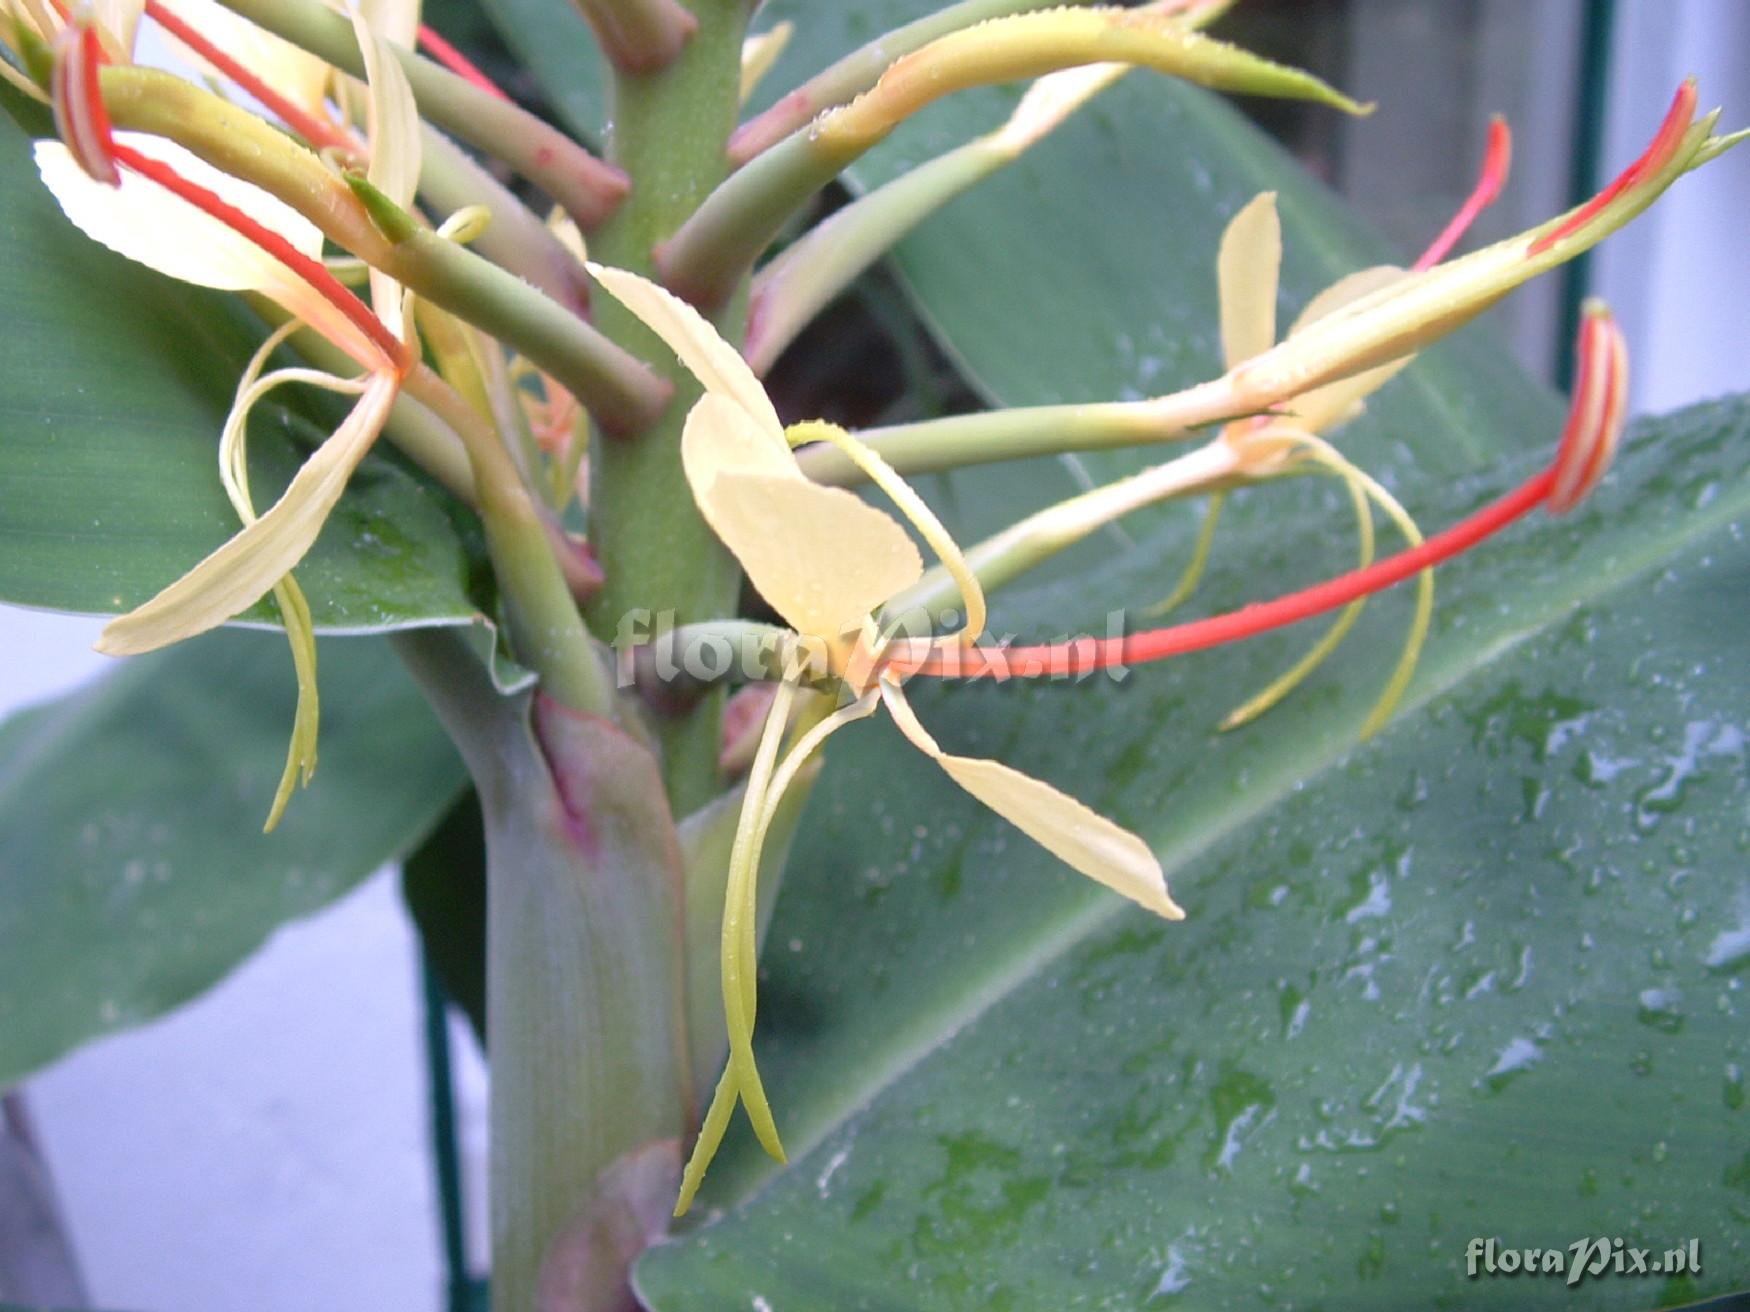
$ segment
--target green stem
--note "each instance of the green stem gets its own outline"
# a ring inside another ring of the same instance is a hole
[[[495,576],[503,595],[518,658],[539,674],[544,692],[562,704],[607,718],[613,714],[613,694],[609,677],[585,628],[569,587],[550,546],[546,518],[528,491],[515,464],[488,422],[428,367],[421,364],[407,377],[406,390],[457,432],[469,454]]]
[[[744,163],[801,127],[821,111],[844,103],[871,87],[892,61],[946,34],[989,19],[1068,4],[1086,4],[1090,0],[966,0],[891,31],[839,60],[740,127],[733,136],[730,148],[735,163]]]
[[[263,188],[312,221],[325,236],[439,305],[495,335],[559,380],[604,424],[625,430],[650,421],[666,404],[670,387],[641,361],[613,344],[588,324],[506,270],[434,234],[408,230],[393,242],[378,229],[353,191],[312,153],[256,116],[174,76],[152,69],[113,66],[102,69],[101,86],[114,126],[168,137],[220,170]]]
[[[535,285],[560,306],[580,315],[586,313],[590,286],[586,269],[543,221],[483,167],[445,135],[423,124],[420,193],[440,219],[468,205],[485,205],[493,218],[471,247],[500,266]]]
[[[1253,401],[1240,401],[1225,377],[1169,396],[1145,401],[1057,405],[982,412],[868,430],[858,435],[902,475],[941,471],[989,462],[1183,439],[1196,427],[1243,416],[1259,408]],[[843,485],[861,482],[861,474],[834,446],[818,444],[798,452],[798,461],[809,477],[825,484]]]
[[[604,334],[650,361],[676,386],[677,396],[660,420],[632,436],[595,435],[591,456],[592,540],[607,579],[589,614],[597,634],[608,639],[635,609],[672,613],[676,624],[734,614],[739,577],[735,564],[699,516],[681,468],[679,446],[682,423],[699,393],[696,383],[651,332],[618,306],[598,297],[597,321]],[[744,0],[696,0],[697,31],[672,63],[657,73],[616,75],[611,156],[634,182],[629,199],[594,239],[591,252],[606,263],[649,275],[654,272],[652,250],[686,219],[727,172],[725,145],[738,109],[740,52],[748,6]],[[718,767],[721,696],[714,694],[665,716],[659,726],[667,785],[676,813],[688,814],[722,790]],[[732,305],[718,316],[718,327],[733,339],[740,337],[740,306]]]
[[[625,177],[549,124],[410,51],[396,51],[423,117],[503,162],[539,186],[583,226],[592,227],[607,217],[625,194]],[[356,77],[364,77],[363,61],[352,26],[344,16],[313,0],[222,0],[226,7]]]

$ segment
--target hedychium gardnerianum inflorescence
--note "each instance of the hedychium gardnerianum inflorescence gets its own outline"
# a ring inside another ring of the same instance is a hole
[[[1228,369],[1217,379],[1150,401],[996,412],[855,435],[825,424],[784,424],[736,344],[763,367],[838,290],[937,206],[1028,149],[1133,64],[1212,86],[1363,108],[1315,79],[1197,35],[1217,0],[1060,9],[1014,0],[955,4],[842,60],[737,129],[738,104],[774,47],[746,44],[747,0],[588,0],[580,5],[609,55],[613,117],[604,160],[519,109],[419,24],[416,0],[334,10],[316,0],[120,0],[75,11],[60,0],[0,0],[8,82],[51,105],[64,145],[38,149],[45,179],[75,222],[125,255],[268,306],[275,329],[249,367],[221,436],[221,476],[244,525],[235,538],[108,632],[110,650],[143,650],[223,622],[272,592],[290,633],[302,692],[285,790],[314,763],[314,633],[293,573],[359,461],[385,430],[481,517],[512,652],[540,681],[532,706],[504,705],[465,645],[428,633],[401,642],[468,755],[490,813],[492,886],[547,948],[532,953],[500,924],[492,948],[500,1035],[538,1013],[539,1053],[495,1046],[495,1129],[516,1142],[494,1194],[540,1196],[534,1212],[502,1211],[496,1279],[508,1307],[600,1263],[603,1289],[624,1279],[625,1252],[604,1256],[598,1231],[656,1233],[647,1197],[693,1139],[683,1207],[739,1101],[769,1150],[782,1151],[752,1048],[762,859],[828,736],[881,709],[945,775],[1082,872],[1164,917],[1182,915],[1144,843],[1066,795],[1003,764],[946,753],[904,698],[911,678],[1030,676],[1152,660],[1353,606],[1378,589],[1419,575],[1425,624],[1428,569],[1539,505],[1565,509],[1603,475],[1623,411],[1621,338],[1601,309],[1586,314],[1574,412],[1552,467],[1482,513],[1422,542],[1408,512],[1342,455],[1329,434],[1418,350],[1631,219],[1683,173],[1726,149],[1686,83],[1652,148],[1596,200],[1531,232],[1457,259],[1444,258],[1490,184],[1411,270],[1359,270],[1326,292],[1278,342],[1273,317],[1281,233],[1268,195],[1242,209],[1215,255]],[[985,594],[1094,527],[1153,500],[1219,493],[1300,470],[1342,478],[1356,509],[1361,564],[1339,580],[1207,621],[1036,649],[979,646]],[[1202,449],[1034,516],[964,553],[903,479],[907,473],[1031,454],[1181,440],[1215,423],[1222,431]],[[756,274],[757,260],[823,184],[928,103],[964,87],[1040,77],[1009,122],[850,206]],[[748,722],[725,731],[722,692],[707,684],[630,699],[610,680],[606,643],[635,610],[673,616],[681,643],[707,636],[766,652]],[[274,505],[258,513],[247,491],[246,415],[260,395],[277,386],[317,387],[355,397],[353,409]],[[277,120],[130,58],[141,11]],[[564,993],[584,972],[539,977],[546,949],[612,963],[650,1016],[615,1014],[613,997]],[[542,188],[570,217],[543,218],[437,133],[443,129]],[[687,824],[739,797],[717,869],[687,870]],[[641,950],[542,912],[583,888]],[[941,559],[929,574],[904,527],[834,483],[870,480]],[[1260,714],[1342,638],[1344,620],[1293,670],[1239,710]],[[787,621],[775,632],[736,617],[745,577]],[[1373,508],[1382,508],[1413,545],[1375,560]],[[701,952],[687,895],[723,911],[716,943]],[[524,1121],[553,1113],[564,1102],[562,1152]],[[1402,691],[1420,634],[1415,633],[1378,713]],[[694,1099],[726,1049],[730,1058],[707,1109]],[[565,528],[574,501],[587,503],[587,544]],[[307,365],[271,369],[280,344],[305,352]],[[709,978],[722,1017],[692,1004]],[[934,622],[951,607],[966,621],[944,636]]]

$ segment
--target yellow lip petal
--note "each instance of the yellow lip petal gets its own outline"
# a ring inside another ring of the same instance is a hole
[[[708,393],[697,402],[684,423],[682,443],[683,467],[696,499],[707,514],[710,489],[721,474],[734,473],[801,480],[803,476],[788,446],[779,448],[743,407],[719,394]]]
[[[798,479],[721,472],[700,504],[716,532],[742,565],[753,585],[798,633],[831,640],[860,625],[875,608],[922,576],[922,560],[912,540],[893,519],[841,489],[823,487]]]
[[[297,565],[313,543],[351,475],[378,435],[396,396],[398,381],[393,375],[375,375],[346,420],[306,462],[275,506],[149,601],[106,626],[95,648],[108,655],[131,655],[153,650],[215,628],[254,603]]]
[[[1168,919],[1184,919],[1184,911],[1170,898],[1160,865],[1149,847],[1138,837],[1050,785],[995,761],[946,754],[919,722],[899,686],[885,679],[881,685],[882,697],[899,728],[914,745],[937,762],[957,784],[1074,869]]]
[[[1218,277],[1222,342],[1226,364],[1229,369],[1271,348],[1275,343],[1276,302],[1282,249],[1280,222],[1274,192],[1263,192],[1239,211],[1225,228],[1218,255]]]
[[[590,262],[589,271],[602,286],[667,344],[709,393],[720,395],[738,404],[786,451],[782,425],[770,399],[744,359],[696,309],[640,275]]]

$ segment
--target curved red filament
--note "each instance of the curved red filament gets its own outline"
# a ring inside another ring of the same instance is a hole
[[[115,160],[183,199],[244,236],[304,280],[355,324],[398,371],[405,372],[412,362],[407,346],[398,339],[361,299],[339,282],[320,261],[304,254],[281,236],[207,189],[184,178],[168,165],[119,143],[114,148]]]

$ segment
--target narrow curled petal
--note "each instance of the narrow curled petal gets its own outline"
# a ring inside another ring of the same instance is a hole
[[[298,563],[310,548],[351,475],[378,435],[394,402],[400,380],[393,374],[375,374],[343,423],[305,463],[278,502],[262,516],[149,601],[107,625],[95,647],[109,655],[129,655],[154,650],[218,626],[255,603]]]
[[[861,623],[890,596],[918,581],[923,563],[915,545],[898,523],[849,492],[796,479],[722,472],[699,504],[709,521],[765,599],[801,634],[832,640]]]
[[[144,0],[91,0],[91,11],[99,26],[116,43],[118,55],[131,56],[138,26],[144,6]]]
[[[1282,252],[1281,230],[1274,192],[1261,193],[1237,213],[1224,231],[1217,259],[1221,330],[1225,364],[1230,369],[1270,349],[1275,343],[1276,301]]]
[[[587,267],[600,285],[662,339],[709,393],[720,395],[735,402],[751,416],[763,431],[769,432],[786,451],[782,425],[767,394],[744,359],[695,308],[640,275],[591,262]]]
[[[360,0],[364,18],[375,33],[384,40],[405,50],[412,50],[416,46],[421,9],[421,0]]]
[[[371,150],[367,179],[401,208],[409,207],[416,192],[421,163],[420,119],[410,85],[401,64],[382,36],[375,34],[357,3],[348,5],[368,77],[367,124]]]
[[[786,20],[775,25],[767,32],[748,37],[743,44],[741,55],[740,86],[740,100],[746,101],[775,64],[788,44],[794,32],[794,24]]]
[[[914,745],[937,762],[960,786],[1071,867],[1169,920],[1184,919],[1184,911],[1170,898],[1159,862],[1143,840],[1053,787],[998,762],[946,754],[919,723],[898,685],[883,681],[882,697],[899,728]]]
[[[1017,155],[1048,135],[1091,99],[1126,75],[1132,69],[1126,63],[1106,63],[1089,65],[1052,74],[1038,80],[1031,85],[1008,120],[993,136],[993,140]]]

